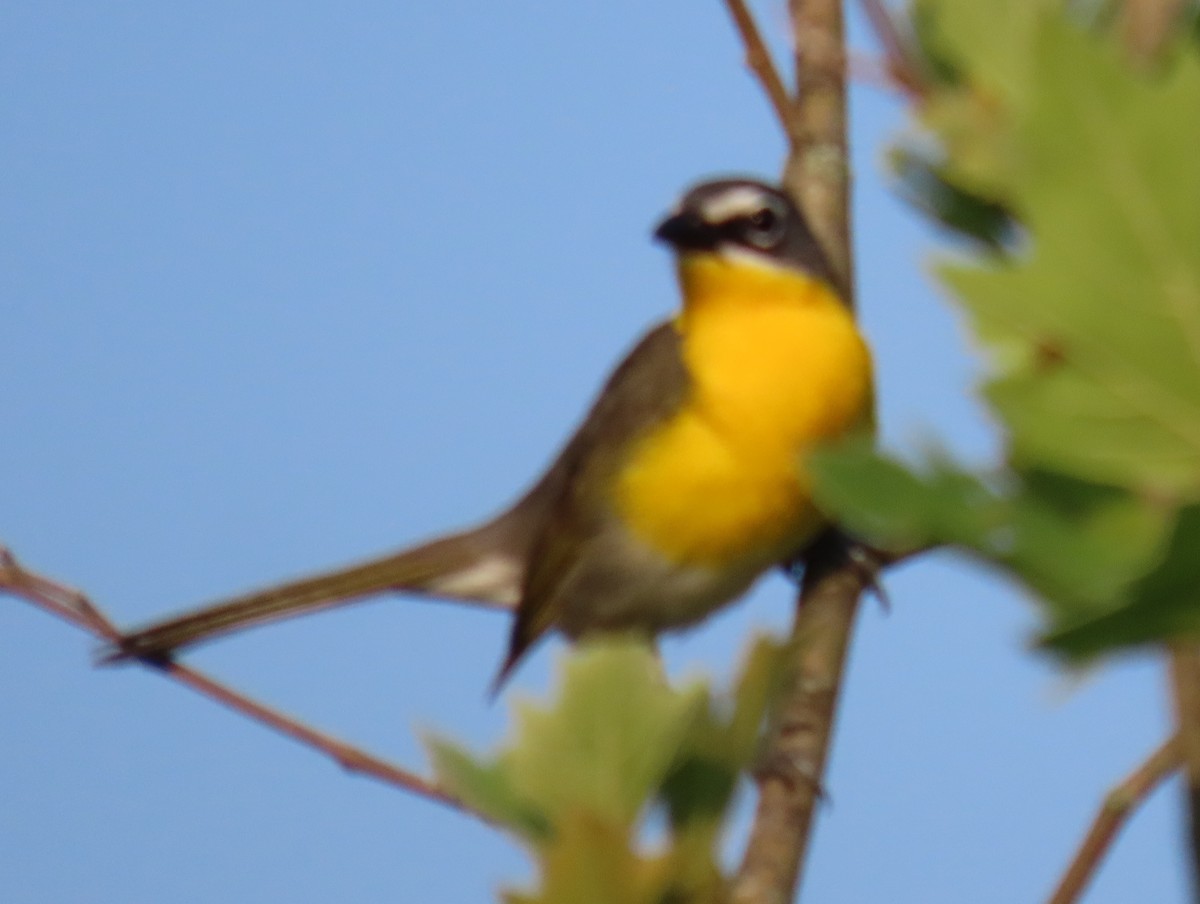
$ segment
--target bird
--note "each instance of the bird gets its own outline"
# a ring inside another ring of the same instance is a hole
[[[677,311],[648,331],[614,370],[584,418],[543,475],[515,502],[489,520],[376,559],[241,595],[120,636],[110,658],[165,662],[183,648],[239,629],[392,591],[469,601],[515,610],[508,645],[492,688],[498,691],[534,643],[554,628],[573,640],[605,631],[651,636],[694,624],[742,595],[772,566],[797,560],[832,526],[814,502],[806,458],[817,447],[873,428],[874,391],[870,351],[824,253],[802,212],[779,187],[750,177],[703,180],[686,191],[652,233],[673,251],[681,299]]]

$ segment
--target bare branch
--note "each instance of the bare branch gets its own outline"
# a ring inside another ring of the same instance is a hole
[[[119,637],[119,631],[90,601],[82,592],[25,569],[7,547],[0,546],[0,590],[24,599],[49,612],[104,640],[112,641]]]
[[[254,721],[327,755],[348,771],[364,774],[386,783],[487,822],[486,818],[437,786],[435,782],[372,755],[264,705],[194,669],[173,661],[137,660],[144,666]],[[0,546],[0,593],[6,592],[67,621],[98,638],[110,642],[118,640],[122,634],[103,613],[82,593],[24,568],[5,547]]]
[[[1179,766],[1181,753],[1179,737],[1174,737],[1165,743],[1135,770],[1107,794],[1087,834],[1047,904],[1074,904],[1086,889],[1116,836],[1137,807],[1159,784]]]
[[[887,59],[859,53],[850,52],[847,59],[848,76],[853,82],[871,87],[879,91],[896,92],[909,97],[912,93],[908,86],[897,79]]]
[[[1200,647],[1193,644],[1181,643],[1171,649],[1170,670],[1180,755],[1184,770],[1185,811],[1188,816],[1189,832],[1187,850],[1191,868],[1194,895],[1200,900]]]
[[[898,29],[894,17],[887,9],[883,0],[860,0],[864,12],[884,52],[889,81],[911,96],[920,97],[925,93],[924,80],[909,43]]]
[[[774,707],[758,780],[759,800],[751,835],[734,884],[732,899],[739,904],[779,904],[794,899],[809,842],[815,809],[819,803],[846,656],[861,593],[873,583],[874,574],[847,555],[843,541],[832,537],[810,552],[792,631],[792,645],[785,684]],[[784,168],[783,185],[801,206],[833,265],[839,290],[848,304],[853,302],[853,275],[849,204],[849,174],[846,128],[846,58],[842,12],[839,0],[789,0],[796,56],[797,91],[791,152]]]
[[[760,82],[773,108],[780,125],[790,144],[794,142],[792,126],[795,111],[793,101],[790,97],[750,12],[742,0],[724,0],[734,21],[745,48],[747,66]]]
[[[483,819],[482,815],[469,809],[461,802],[440,788],[433,782],[348,744],[334,737],[316,730],[291,717],[257,702],[193,669],[172,661],[160,663],[148,662],[144,664],[160,672],[180,684],[254,721],[327,755],[347,771],[363,774],[433,801]]]
[[[853,304],[853,280],[851,250],[849,196],[849,172],[846,130],[846,58],[842,12],[839,0],[790,0],[794,37],[797,83],[794,143],[783,172],[783,186],[799,202],[833,266],[840,292],[847,303]]]
[[[1119,24],[1122,38],[1135,59],[1143,63],[1151,63],[1166,44],[1180,19],[1187,4],[1187,0],[1126,0],[1121,4]]]
[[[789,662],[771,722],[757,779],[759,794],[757,809],[746,851],[735,882],[733,900],[739,904],[765,904],[792,900],[798,885],[816,808],[823,796],[823,782],[841,681],[859,597],[873,582],[874,575],[845,556],[843,541],[834,538],[816,550],[808,563],[792,631]]]

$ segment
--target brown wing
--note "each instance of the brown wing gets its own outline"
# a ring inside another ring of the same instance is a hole
[[[512,629],[508,654],[495,680],[494,689],[500,686],[529,647],[554,624],[558,616],[554,602],[562,582],[600,536],[615,525],[609,494],[613,480],[635,438],[675,414],[686,398],[691,384],[683,361],[679,333],[669,321],[650,331],[615,370],[585,419],[549,471],[529,495],[542,494],[548,506],[542,528],[531,549],[521,598]]]

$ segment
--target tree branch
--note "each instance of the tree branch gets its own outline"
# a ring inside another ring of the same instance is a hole
[[[7,547],[0,546],[0,590],[24,599],[103,640],[112,641],[119,637],[120,633],[82,592],[45,577],[24,569]]]
[[[795,109],[794,104],[775,66],[752,16],[743,0],[724,0],[742,40],[745,49],[747,66],[759,81],[790,144],[794,141],[792,132]]]
[[[1200,647],[1193,644],[1181,643],[1172,648],[1170,656],[1170,674],[1172,686],[1180,756],[1184,770],[1185,810],[1187,814],[1189,831],[1187,850],[1191,868],[1194,898],[1200,901]]]
[[[875,35],[884,52],[886,70],[890,81],[911,97],[922,97],[925,91],[924,79],[909,42],[896,25],[896,21],[882,0],[861,0],[861,5]]]
[[[735,882],[733,900],[739,904],[771,904],[793,900],[799,881],[816,808],[823,796],[823,781],[846,656],[859,597],[872,583],[873,575],[846,557],[842,540],[834,538],[816,550],[807,565],[791,639],[791,650],[757,778],[759,794],[756,815],[745,854]]]
[[[1119,27],[1122,39],[1135,59],[1144,64],[1150,64],[1169,40],[1175,27],[1179,21],[1187,4],[1186,0],[1124,0],[1120,7]]]
[[[782,181],[785,189],[799,202],[833,266],[839,290],[847,303],[853,304],[853,286],[846,121],[846,58],[842,12],[839,0],[790,0],[789,6],[793,24],[797,86],[795,142],[785,164]]]
[[[1177,736],[1167,741],[1133,772],[1108,792],[1087,834],[1047,904],[1074,904],[1085,890],[1116,836],[1137,807],[1163,780],[1179,766],[1181,751],[1180,741]]]
[[[832,536],[809,553],[791,636],[792,645],[784,683],[773,710],[758,780],[759,797],[754,825],[732,890],[736,904],[777,904],[792,900],[798,887],[827,761],[843,671],[860,596],[875,576],[847,555],[845,543]],[[783,186],[798,201],[833,265],[838,288],[849,305],[853,299],[846,122],[846,58],[842,12],[839,0],[790,0],[798,81],[791,149],[783,174]]]
[[[246,717],[324,754],[349,771],[363,774],[416,795],[486,821],[485,817],[438,787],[435,782],[383,760],[258,702],[196,670],[173,661],[139,661],[142,665]],[[119,639],[121,632],[83,593],[23,568],[7,548],[0,546],[0,593],[6,592],[67,621],[98,638],[111,643]]]

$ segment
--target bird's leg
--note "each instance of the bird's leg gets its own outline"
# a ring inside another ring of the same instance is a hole
[[[827,530],[808,546],[780,564],[786,575],[797,584],[801,582],[809,561],[818,554],[823,562],[836,565],[849,564],[859,576],[867,590],[878,599],[885,611],[890,611],[890,600],[880,580],[883,567],[895,558],[892,554],[869,545],[834,527]]]

